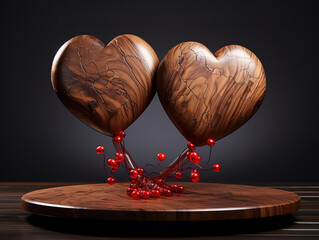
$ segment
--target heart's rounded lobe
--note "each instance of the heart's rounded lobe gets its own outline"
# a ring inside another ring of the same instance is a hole
[[[256,55],[246,48],[236,45],[230,45],[222,48],[213,54],[202,44],[195,42],[184,42],[171,49],[160,63],[157,74],[157,90],[162,105],[171,120],[174,124],[187,140],[192,142],[197,146],[205,145],[209,138],[219,140],[237,129],[252,117],[258,109],[262,102],[265,95],[266,87],[266,79],[263,67]]]
[[[106,45],[96,38],[88,35],[83,35],[75,37],[65,43],[59,50],[54,59],[52,67],[51,78],[53,87],[62,102],[70,112],[87,125],[103,134],[111,136],[131,125],[146,108],[151,101],[155,93],[155,76],[159,61],[156,54],[149,44],[142,39],[136,36],[127,34],[118,36]]]

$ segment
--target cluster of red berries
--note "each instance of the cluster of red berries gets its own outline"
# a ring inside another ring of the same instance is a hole
[[[145,172],[146,171],[142,168],[138,168],[137,170],[135,169],[131,169],[129,173],[130,177],[134,179],[135,179],[139,176],[143,176]]]
[[[157,198],[161,196],[170,196],[174,193],[184,193],[184,186],[179,186],[175,184],[171,185],[166,184],[162,178],[147,178],[144,176],[145,170],[141,168],[136,169],[131,169],[129,172],[130,177],[133,178],[129,187],[127,190],[127,194],[134,199],[138,199],[142,198],[144,199],[153,198]],[[158,153],[157,157],[159,161],[163,161],[166,159],[166,155],[163,153]]]
[[[198,164],[201,162],[201,158],[195,150],[196,148],[194,144],[190,142],[187,145],[187,146],[189,150],[187,153],[188,159],[192,162],[197,165]],[[191,181],[196,182],[198,182],[200,178],[200,176],[198,170],[194,169],[190,175]],[[215,141],[211,138],[207,140],[207,144],[208,146],[212,147],[215,145]],[[213,169],[215,172],[219,172],[220,170],[220,165],[218,164],[214,164]],[[177,174],[177,173],[180,175],[181,172],[177,172],[176,171],[176,176],[178,179]]]
[[[125,158],[124,154],[120,152],[119,152],[115,154],[115,159],[112,158],[108,159],[107,164],[112,170],[113,172],[117,171],[120,165],[120,164]],[[113,138],[114,142],[119,143],[124,139],[126,134],[125,133],[124,131],[121,131]],[[99,146],[96,148],[96,152],[99,154],[103,154],[104,152],[104,148],[103,146]],[[112,185],[115,183],[115,179],[112,177],[108,177],[106,182],[111,185]]]
[[[124,131],[119,131],[117,135],[113,137],[113,141],[117,143],[119,143],[124,139],[126,135]]]
[[[131,180],[130,186],[127,190],[127,194],[134,199],[141,199],[139,198],[147,199],[151,197],[153,198],[157,198],[161,196],[168,196],[168,197],[172,195],[172,193],[182,193],[184,192],[184,188],[185,187],[174,184],[170,186],[169,185],[165,183],[163,179],[159,178],[158,180],[152,181],[142,183],[141,181],[137,180]]]
[[[148,177],[144,176],[145,171],[142,167],[137,169],[130,169],[129,174],[132,179],[129,187],[127,190],[127,194],[134,199],[140,199],[157,198],[161,196],[170,196],[174,193],[184,193],[184,187],[175,184],[171,185],[168,185],[161,176],[153,177]],[[201,162],[201,158],[196,151],[196,147],[193,143],[189,142],[187,145],[188,149],[187,154],[188,159],[193,163],[197,165]],[[126,158],[122,152],[117,152],[114,159],[112,158],[108,159],[107,164],[112,170],[113,172],[117,171],[122,161]],[[190,176],[191,181],[196,182],[200,181],[200,175],[197,169],[193,169]],[[120,131],[113,139],[114,142],[119,144],[125,137],[125,131]],[[178,180],[183,178],[183,174],[182,170],[175,170],[175,176]],[[158,153],[157,157],[159,161],[163,161],[166,159],[166,155],[163,153]],[[113,185],[116,181],[114,177],[107,177],[107,184]],[[99,154],[104,154],[104,146],[98,146],[95,151]],[[220,164],[214,164],[213,169],[216,173],[220,171]],[[207,145],[211,147],[215,145],[215,141],[212,139],[208,139]]]

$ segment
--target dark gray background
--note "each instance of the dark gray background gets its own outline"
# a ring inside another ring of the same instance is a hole
[[[17,2],[11,1],[2,7],[1,50],[1,116],[2,120],[0,181],[105,181],[102,158],[95,153],[96,146],[104,145],[109,158],[115,153],[110,138],[102,135],[89,128],[69,113],[56,96],[52,89],[50,79],[50,69],[55,53],[64,42],[77,35],[84,34],[94,35],[106,43],[118,35],[125,33],[135,34],[146,40],[154,49],[160,60],[170,48],[181,42],[190,40],[201,42],[214,52],[227,44],[238,44],[246,47],[255,53],[263,63],[267,78],[267,94],[260,109],[253,118],[237,131],[216,143],[213,154],[213,161],[221,164],[223,170],[218,174],[211,172],[202,174],[202,181],[319,181],[318,166],[318,148],[315,143],[318,133],[318,115],[317,86],[318,56],[316,35],[318,30],[318,19],[315,6],[310,3],[291,1],[286,5],[277,1],[248,1],[169,1],[165,2],[141,1],[69,1]],[[156,94],[153,101],[139,119],[127,129],[126,145],[138,164],[157,163],[156,156],[157,152],[165,152],[168,159],[163,166],[183,150],[187,142],[169,120],[162,108]],[[198,149],[204,159],[208,156],[208,147]]]

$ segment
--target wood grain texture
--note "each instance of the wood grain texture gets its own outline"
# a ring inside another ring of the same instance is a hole
[[[297,239],[318,240],[319,234],[319,183],[301,182],[281,182],[262,183],[250,182],[245,184],[250,185],[263,186],[267,186],[297,193],[301,199],[301,207],[297,212],[288,215],[275,217],[254,219],[204,222],[200,221],[180,222],[156,222],[156,227],[152,221],[144,222],[141,230],[141,222],[137,221],[128,221],[121,224],[117,221],[103,221],[69,218],[49,217],[31,214],[25,211],[21,207],[21,196],[29,192],[45,188],[79,184],[86,184],[88,183],[68,182],[0,182],[0,238],[5,240],[28,239],[36,239],[55,240],[60,239],[77,240],[81,239],[90,240],[111,239],[126,240],[134,238],[137,239],[164,239],[168,240],[185,239],[219,239],[236,240],[257,239],[290,240]],[[123,227],[127,226],[135,231],[123,231]]]
[[[270,188],[228,184],[206,183],[182,183],[186,190],[184,194],[176,194],[171,197],[165,197],[154,199],[142,200],[133,200],[126,195],[127,184],[116,184],[112,186],[105,184],[94,184],[69,186],[39,190],[27,194],[22,197],[22,208],[32,213],[54,216],[74,218],[102,219],[107,220],[146,221],[194,221],[217,220],[243,219],[267,217],[288,214],[297,210],[300,206],[300,198],[295,193]]]
[[[143,112],[153,98],[155,91],[154,79],[159,61],[155,52],[144,40],[136,36],[127,34],[118,36],[105,46],[100,40],[92,36],[86,35],[77,36],[65,43],[58,51],[53,62],[51,77],[53,87],[59,98],[70,112],[90,127],[106,135],[113,136],[119,131],[125,129],[136,120],[139,115]]]
[[[265,94],[266,86],[266,79],[263,67],[258,58],[249,50],[243,47],[236,45],[230,45],[222,48],[213,54],[202,44],[195,42],[185,42],[176,46],[169,51],[161,62],[157,74],[157,89],[160,100],[164,109],[174,124],[184,136],[187,139],[196,145],[201,146],[206,144],[207,139],[211,138],[218,140],[234,131],[244,124],[251,117],[255,114],[262,102]]]

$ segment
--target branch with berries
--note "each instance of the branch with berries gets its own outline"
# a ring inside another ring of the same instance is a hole
[[[106,164],[111,170],[111,174],[106,181],[108,184],[112,185],[118,182],[114,176],[114,174],[121,166],[124,167],[130,178],[129,180],[130,184],[127,190],[127,195],[137,200],[141,198],[146,199],[153,198],[157,198],[161,196],[170,196],[174,193],[180,194],[184,192],[185,188],[181,185],[173,184],[169,184],[165,181],[170,178],[175,178],[179,180],[183,179],[183,172],[190,169],[192,170],[189,177],[192,182],[199,182],[200,178],[200,171],[208,171],[212,170],[216,172],[220,172],[220,165],[216,163],[210,168],[207,168],[211,160],[212,148],[215,144],[214,139],[208,139],[206,144],[210,147],[210,151],[208,159],[204,166],[201,166],[202,159],[196,151],[196,147],[193,143],[189,142],[181,154],[159,173],[155,172],[148,173],[145,169],[145,167],[153,166],[154,167],[158,166],[166,159],[166,155],[163,153],[158,153],[157,158],[160,162],[157,164],[148,164],[141,168],[139,168],[125,147],[124,139],[126,135],[124,131],[120,131],[117,135],[113,137],[113,144],[116,151],[115,158],[111,158],[106,161],[104,153],[104,147],[99,145],[96,149],[96,153],[103,155],[104,163],[104,168],[106,171]],[[193,166],[187,167],[186,165],[191,162]]]

